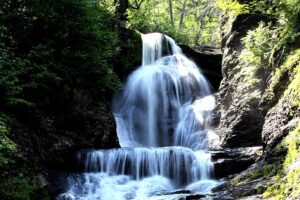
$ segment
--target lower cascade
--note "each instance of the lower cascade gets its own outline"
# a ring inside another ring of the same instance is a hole
[[[121,148],[106,150],[83,151],[78,154],[78,170],[85,172],[69,177],[68,191],[58,196],[57,200],[69,199],[92,200],[127,200],[134,199],[138,200],[149,199],[165,195],[165,199],[176,190],[188,190],[194,193],[206,194],[220,182],[213,179],[213,167],[208,150],[210,141],[214,134],[211,130],[212,111],[216,105],[208,83],[195,64],[181,53],[181,49],[177,46],[173,39],[159,33],[151,33],[149,34],[142,34],[143,48],[142,66],[130,75],[123,91],[115,96],[113,103],[113,112],[117,126],[117,132]]]

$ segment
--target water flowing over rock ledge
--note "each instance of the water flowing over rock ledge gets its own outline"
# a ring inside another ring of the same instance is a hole
[[[212,188],[220,183],[213,176],[213,166],[210,155],[206,150],[210,144],[210,137],[213,133],[211,123],[213,119],[213,111],[215,107],[215,100],[211,93],[211,87],[194,62],[185,57],[173,39],[159,33],[142,34],[143,48],[142,66],[137,69],[130,75],[122,92],[116,95],[113,101],[113,112],[116,122],[119,141],[121,148],[117,149],[84,151],[78,154],[77,170],[82,173],[69,177],[70,181],[67,185],[64,193],[58,196],[56,200],[61,200],[66,198],[89,199],[100,198],[104,200],[113,199],[146,199],[161,195],[172,194],[174,190],[185,189],[193,193],[209,194]],[[164,48],[170,55],[162,57]],[[192,194],[185,198],[199,197]]]
[[[242,50],[245,48],[241,40],[249,31],[257,27],[260,21],[269,22],[274,23],[274,19],[267,15],[245,14],[247,15],[239,15],[234,21],[230,32],[224,34],[223,41],[223,49],[224,53],[222,67],[223,78],[218,94],[214,95],[217,100],[217,104],[216,112],[220,111],[221,124],[218,129],[218,133],[222,143],[222,147],[216,145],[210,146],[208,142],[203,143],[203,145],[212,148],[205,151],[210,154],[214,167],[214,171],[215,177],[220,178],[224,181],[222,184],[212,189],[213,193],[209,194],[198,193],[189,186],[182,190],[178,190],[169,184],[168,180],[158,177],[152,176],[152,180],[146,178],[146,183],[158,181],[164,185],[163,189],[159,189],[150,196],[143,196],[144,199],[219,199],[263,199],[262,192],[266,190],[267,185],[275,181],[269,176],[274,176],[278,169],[283,164],[281,159],[286,153],[284,137],[290,137],[291,131],[296,128],[299,123],[299,108],[292,107],[289,103],[294,97],[287,93],[281,99],[280,94],[284,91],[273,91],[278,97],[271,97],[272,103],[270,103],[270,94],[266,90],[267,85],[265,76],[261,76],[255,77],[262,82],[253,85],[248,83],[247,77],[240,74],[241,69],[247,67],[240,63],[238,59]],[[283,170],[285,174],[292,173],[299,168],[298,160],[295,160]],[[210,125],[214,124],[218,124],[218,117],[214,116],[210,116]],[[287,79],[284,82],[285,86],[290,83]],[[177,168],[185,169],[182,164]],[[141,183],[136,184],[132,187],[138,187]],[[297,113],[291,116],[290,112]],[[168,151],[168,157],[172,157]],[[125,180],[129,180],[128,176]]]

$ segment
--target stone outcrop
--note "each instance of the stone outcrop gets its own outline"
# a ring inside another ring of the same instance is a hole
[[[265,161],[260,161],[253,164],[245,170],[229,178],[229,181],[225,182],[222,184],[213,189],[214,194],[215,193],[225,193],[235,199],[243,197],[249,197],[250,199],[254,197],[259,197],[258,199],[262,198],[257,194],[259,194],[263,191],[264,191],[267,186],[267,179],[263,177],[257,177],[259,178],[254,177],[256,172],[260,169],[262,168],[265,163]]]
[[[222,53],[220,49],[211,48],[211,47],[202,48],[201,50],[197,50],[190,47],[186,45],[180,45],[180,46],[182,50],[185,55],[196,63],[201,69],[203,73],[207,79],[212,85],[215,90],[216,91],[219,87],[222,77],[221,67],[222,65]]]
[[[297,150],[293,149],[298,141],[300,122],[300,87],[299,83],[300,77],[299,65],[300,55],[299,45],[293,43],[287,44],[284,48],[280,48],[275,51],[269,61],[269,65],[265,67],[263,62],[257,65],[259,73],[254,74],[250,71],[254,71],[250,62],[241,62],[240,56],[245,48],[241,38],[245,37],[248,31],[255,29],[260,21],[268,22],[274,25],[274,19],[270,16],[266,15],[248,14],[238,15],[234,21],[229,32],[223,34],[222,48],[224,53],[223,57],[222,70],[223,77],[217,96],[220,113],[220,124],[217,130],[221,140],[221,146],[226,149],[218,151],[212,153],[212,158],[215,164],[215,169],[216,177],[226,177],[228,181],[214,189],[214,193],[224,193],[235,199],[239,198],[246,199],[264,199],[262,193],[269,190],[270,185],[275,185],[278,190],[285,190],[289,189],[294,196],[300,193],[292,186],[298,183],[295,178],[299,172],[299,162],[297,158]],[[256,145],[261,145],[260,151],[256,153],[240,154],[240,147],[250,147]],[[239,170],[233,171],[232,168],[241,168]],[[295,198],[288,194],[284,194],[288,197]],[[273,178],[277,175],[277,179]],[[247,73],[244,72],[248,69]]]
[[[241,147],[261,145],[261,133],[264,121],[259,109],[259,105],[260,99],[265,88],[263,73],[257,76],[258,81],[251,83],[251,77],[253,72],[252,67],[240,61],[239,58],[244,46],[241,40],[246,35],[248,31],[257,27],[259,22],[264,21],[268,22],[272,20],[269,16],[249,14],[238,15],[233,23],[230,31],[226,34],[224,34],[223,42],[223,57],[222,70],[223,78],[220,85],[219,94],[221,100],[219,106],[221,115],[220,124],[218,130],[221,140],[222,146],[229,147]],[[245,71],[248,67],[251,71]]]
[[[262,154],[262,147],[249,147],[247,148],[224,149],[213,151],[211,151],[211,158],[214,164],[214,169],[215,177],[217,178],[221,178],[225,177],[242,172],[255,162]]]

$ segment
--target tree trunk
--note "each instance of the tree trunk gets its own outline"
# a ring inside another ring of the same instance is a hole
[[[184,2],[181,10],[180,21],[179,26],[179,30],[181,30],[183,23],[186,12],[186,6],[187,0],[184,0]]]
[[[126,25],[127,20],[128,22],[127,14],[126,12],[129,7],[129,1],[127,0],[115,0],[115,14],[118,19],[118,21],[117,28],[119,29],[121,27],[125,27]]]
[[[200,20],[199,21],[198,31],[195,38],[195,47],[201,46],[199,44],[199,39],[200,41],[203,26],[204,22],[202,19]]]
[[[169,12],[171,24],[174,29],[174,25],[173,10],[173,5],[172,1],[174,0],[169,0]]]

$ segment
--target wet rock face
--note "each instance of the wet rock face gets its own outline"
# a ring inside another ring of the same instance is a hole
[[[222,54],[220,49],[211,48],[209,47],[205,47],[200,50],[196,50],[186,45],[180,45],[180,46],[182,50],[185,55],[196,63],[201,69],[203,73],[207,79],[212,85],[212,86],[215,91],[219,88],[222,77],[221,67],[222,65]]]
[[[220,102],[219,103],[221,117],[218,132],[222,142],[222,146],[227,147],[243,147],[260,145],[262,143],[261,138],[261,133],[264,121],[259,109],[259,102],[265,88],[264,79],[264,73],[255,74],[255,77],[258,81],[251,83],[252,78],[245,74],[244,68],[254,67],[241,62],[239,58],[244,46],[241,40],[249,31],[257,27],[259,22],[263,21],[267,22],[272,20],[268,16],[252,14],[244,14],[238,16],[232,25],[231,31],[223,36],[223,41],[224,45],[223,50],[224,54],[223,55],[222,72],[223,76],[219,89]]]
[[[261,156],[262,152],[262,147],[249,147],[247,148],[224,149],[213,151],[211,151],[211,157],[214,164],[214,169],[215,177],[217,178],[221,178],[241,172],[246,169],[256,161],[259,156]]]
[[[299,72],[296,70],[299,66],[299,59],[298,44],[288,44],[282,49],[278,49],[271,58],[271,61],[267,67],[260,63],[256,69],[259,73],[251,75],[249,79],[241,71],[252,67],[250,61],[241,62],[243,53],[246,48],[240,40],[246,35],[248,30],[253,30],[259,21],[272,22],[275,20],[268,16],[247,14],[238,16],[234,22],[230,32],[223,34],[223,49],[224,53],[222,67],[223,78],[218,93],[218,107],[220,111],[220,123],[218,131],[223,147],[230,147],[212,154],[212,158],[214,162],[216,177],[225,177],[229,181],[214,189],[215,193],[225,192],[235,199],[248,196],[246,199],[261,199],[263,192],[270,188],[270,185],[286,184],[288,177],[287,172],[290,168],[294,169],[299,167],[299,163],[286,165],[285,175],[280,175],[283,165],[282,162],[289,157],[289,150],[287,150],[287,141],[300,122]],[[262,145],[260,153],[246,154],[246,156],[236,152],[235,147],[240,147],[253,146],[256,145]],[[279,181],[273,177],[279,175],[283,181]],[[253,76],[257,81],[251,82]]]
[[[224,182],[224,183],[214,188],[213,187],[213,192],[216,193],[225,193],[230,196],[234,199],[239,199],[242,197],[248,197],[244,199],[262,199],[260,195],[257,195],[262,193],[262,191],[264,191],[267,186],[267,181],[266,177],[260,177],[256,179],[251,178],[254,174],[264,166],[265,162],[265,161],[260,160],[262,161],[257,161],[245,170],[241,172],[230,177],[228,182]]]
[[[276,149],[276,145],[280,143],[289,133],[292,130],[297,127],[297,126],[300,122],[300,107],[296,108],[294,115],[290,115],[291,106],[289,102],[289,96],[282,98],[275,106],[270,109],[265,118],[265,121],[262,132],[262,138],[264,143],[266,154],[270,154],[275,147]]]

